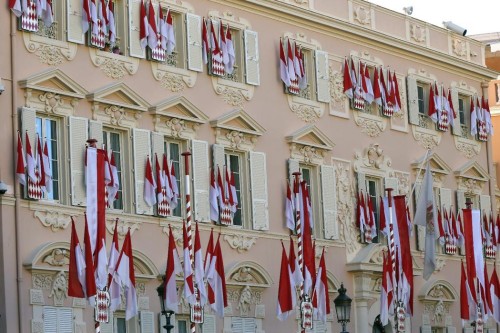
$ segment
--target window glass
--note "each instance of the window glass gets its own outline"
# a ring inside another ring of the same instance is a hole
[[[112,150],[114,157],[117,169],[119,181],[119,188],[118,192],[117,197],[113,203],[113,209],[123,209],[123,184],[122,167],[122,163],[123,154],[121,140],[121,133],[108,130],[103,130],[103,144],[107,151]]]
[[[234,176],[236,192],[238,203],[237,209],[233,217],[233,225],[243,226],[242,206],[243,204],[241,198],[241,178],[240,159],[240,155],[236,154],[232,154],[226,153],[226,164],[230,171]]]
[[[116,328],[116,333],[127,333],[127,327],[125,318],[115,318]]]
[[[419,113],[424,114],[426,114],[425,99],[424,87],[421,85],[417,85],[418,103],[418,105]]]
[[[377,236],[373,238],[372,243],[378,243],[379,241],[378,233],[379,229],[379,199],[382,194],[381,191],[381,179],[372,177],[366,177],[366,184],[367,194],[371,201],[374,213],[375,218],[375,222],[377,230]]]
[[[171,143],[166,143],[167,155],[170,160],[172,164],[172,167],[175,173],[177,182],[177,187],[180,193],[184,193],[182,188],[181,185],[182,174],[181,176],[180,159],[181,156],[180,151],[180,147],[179,143],[175,142],[169,142]],[[179,197],[178,206],[170,213],[174,216],[181,217],[182,215],[182,197]]]
[[[59,171],[58,162],[59,158],[58,154],[57,143],[58,138],[57,133],[57,121],[49,118],[37,117],[36,120],[36,131],[40,137],[43,150],[45,142],[47,143],[48,152],[51,163],[50,164],[51,169],[52,173],[52,191],[44,194],[44,198],[55,200],[59,200]],[[36,142],[32,143],[32,147],[36,147]]]
[[[177,323],[177,333],[188,333],[188,325],[186,320],[178,320]]]

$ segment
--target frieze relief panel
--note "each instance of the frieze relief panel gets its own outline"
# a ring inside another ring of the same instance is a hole
[[[425,46],[430,46],[429,31],[427,23],[421,22],[416,22],[408,18],[406,20],[406,39],[411,42],[414,43]]]
[[[456,291],[452,285],[448,282],[443,280],[438,280],[436,281],[430,281],[424,284],[419,293],[418,298],[423,305],[424,309],[422,315],[423,321],[426,325],[430,325],[434,327],[443,327],[451,325],[451,321],[450,308],[458,299]]]
[[[30,53],[34,53],[38,58],[41,63],[51,66],[57,66],[62,64],[66,61],[70,61],[75,58],[77,51],[77,44],[66,42],[38,35],[34,33],[24,32],[22,34],[25,47]]]
[[[330,61],[329,79],[330,85],[330,107],[329,114],[331,115],[340,117],[348,119],[350,118],[349,105],[349,101],[347,97],[343,91],[343,80],[342,65],[341,60],[337,61]],[[338,67],[338,70],[333,69]]]
[[[141,222],[137,221],[137,219],[132,219],[132,220],[120,218],[108,218],[106,221],[106,228],[108,232],[112,235],[114,234],[115,228],[117,228],[118,239],[124,239],[129,229],[132,236],[135,231],[140,229]],[[118,223],[115,222],[118,221]]]
[[[349,8],[349,21],[355,24],[374,29],[375,27],[375,12],[371,4],[365,2],[349,0],[348,4]]]
[[[117,54],[111,52],[107,52],[93,48],[89,48],[90,57],[93,64],[97,67],[107,76],[111,78],[116,80],[125,78],[123,77],[128,74],[132,75],[136,73],[138,69],[140,60],[137,58],[129,57]]]
[[[241,234],[225,234],[223,239],[228,242],[229,246],[233,249],[237,251],[238,253],[242,253],[250,250],[252,246],[256,243],[257,239],[257,237],[248,236]]]
[[[181,92],[187,87],[191,88],[195,85],[197,77],[197,72],[170,66],[165,63],[151,61],[151,65],[154,78],[159,82],[162,87],[173,92]]]
[[[456,37],[456,34],[453,34],[453,36],[450,32],[448,38],[449,42],[450,54],[456,56],[465,60],[470,60],[469,54],[470,52],[470,48],[468,43],[465,39]]]

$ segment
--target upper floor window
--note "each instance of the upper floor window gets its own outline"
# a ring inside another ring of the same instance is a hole
[[[181,179],[183,179],[181,172],[181,144],[176,141],[166,141],[164,144],[164,151],[170,160],[171,165],[170,166],[176,176],[176,184],[173,184],[174,187],[175,185],[180,192],[181,189]],[[175,209],[171,210],[171,216],[182,217],[183,212],[182,207],[183,198],[179,198],[178,203]]]
[[[470,132],[470,102],[471,98],[472,97],[459,94],[458,97],[458,114],[460,125],[461,135],[464,137],[468,137]]]
[[[123,152],[122,133],[120,132],[108,129],[104,129],[103,132],[103,144],[107,151],[112,151],[114,158],[117,170],[119,181],[119,188],[115,199],[113,203],[111,208],[118,209],[123,209],[124,205],[123,200],[123,177],[122,173],[123,157]]]
[[[46,178],[46,191],[43,196],[48,199],[59,200],[59,167],[58,160],[59,162],[58,143],[58,128],[57,121],[54,119],[37,116],[36,119],[36,130],[42,142],[42,146],[44,158],[44,164],[45,174],[51,176]],[[49,165],[45,165],[48,160]]]
[[[426,115],[428,114],[428,96],[427,91],[429,91],[429,87],[427,85],[426,87],[421,83],[417,83],[418,104],[418,108],[419,114]]]
[[[242,171],[241,164],[242,155],[235,153],[225,153],[226,163],[229,173],[230,178],[231,176],[230,186],[234,188],[234,192],[236,197],[234,213],[233,218],[233,225],[242,226],[244,222],[244,218],[242,214],[244,203],[242,199],[242,186],[241,175]]]

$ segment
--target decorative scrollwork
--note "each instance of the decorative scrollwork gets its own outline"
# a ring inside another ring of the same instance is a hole
[[[57,112],[58,108],[64,104],[64,103],[60,95],[52,93],[53,92],[46,92],[44,93],[39,95],[39,100],[43,103],[45,104],[45,111],[50,113],[54,113]]]
[[[117,227],[118,229],[118,235],[119,239],[124,239],[128,231],[130,230],[131,235],[137,230],[140,228],[140,222],[124,221],[126,220],[120,219],[119,218]],[[110,234],[113,234],[115,229],[116,221],[115,219],[108,219],[106,222],[106,228]]]
[[[226,133],[226,137],[228,140],[230,144],[231,148],[241,148],[241,145],[247,143],[247,139],[244,134],[244,133],[237,131],[231,131]]]
[[[185,83],[183,78],[182,75],[179,75],[168,72],[161,72],[163,73],[159,74],[160,85],[165,88],[170,90],[172,92],[179,92],[183,91],[186,87],[186,83]]]
[[[51,66],[61,65],[64,58],[62,54],[60,49],[54,46],[48,45],[42,45],[44,46],[39,46],[35,53],[38,57],[41,62]]]
[[[46,256],[43,260],[43,262],[48,264],[52,266],[64,266],[69,265],[69,257],[70,255],[68,250],[61,248],[56,248],[58,249],[53,249],[50,254]]]
[[[174,137],[178,137],[178,138],[182,137],[182,133],[187,129],[187,127],[184,120],[176,118],[172,118],[166,122],[167,127],[171,129],[171,135]]]
[[[319,118],[321,113],[312,106],[303,104],[295,103],[294,103],[291,108],[294,113],[298,116],[298,118],[305,122],[310,123],[316,122]]]
[[[358,112],[359,117],[356,117],[355,121],[357,125],[361,127],[361,132],[365,133],[369,136],[372,137],[377,137],[381,134],[385,127],[382,119],[378,120],[364,117],[361,112]]]
[[[56,232],[57,231],[66,229],[71,221],[71,216],[67,213],[56,210],[47,210],[45,211],[35,211],[34,216],[39,219],[40,222],[46,227],[50,227],[52,231]]]
[[[353,14],[354,20],[358,21],[359,23],[363,25],[367,25],[371,24],[371,20],[370,9],[368,9],[362,6],[355,6],[353,9]]]
[[[257,237],[250,237],[239,234],[228,234],[224,235],[224,240],[228,242],[229,246],[233,249],[237,250],[240,254],[246,251],[249,251],[252,246],[256,243]]]

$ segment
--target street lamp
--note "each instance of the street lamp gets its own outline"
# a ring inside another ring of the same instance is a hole
[[[334,301],[338,321],[342,326],[342,333],[348,333],[346,330],[346,324],[350,321],[350,317],[351,305],[352,299],[346,295],[346,290],[341,282],[341,286],[338,290],[339,294]]]
[[[157,292],[160,299],[161,309],[161,314],[165,316],[166,318],[166,323],[167,324],[162,327],[167,330],[167,333],[170,333],[171,331],[174,327],[175,326],[171,324],[171,317],[174,313],[174,311],[168,310],[165,309],[165,285],[164,287],[165,281],[165,277],[163,277],[162,282],[157,288]]]

